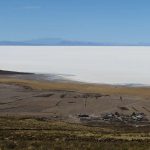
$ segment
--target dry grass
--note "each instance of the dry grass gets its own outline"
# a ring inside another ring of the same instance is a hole
[[[78,124],[71,124],[62,122],[48,121],[42,121],[38,119],[34,118],[16,118],[0,117],[0,149],[7,149],[5,150],[11,149],[20,150],[33,149],[40,150],[57,149],[61,150],[66,149],[74,149],[78,150],[82,149],[112,150],[144,150],[150,148],[150,134],[149,128],[144,127],[140,128],[129,127],[125,126],[108,126],[103,125],[99,127],[91,127],[85,126]]]
[[[104,85],[92,84],[74,83],[66,83],[50,82],[25,80],[16,79],[8,78],[0,78],[0,83],[13,84],[21,86],[23,86],[38,90],[61,90],[74,91],[94,93],[112,94],[130,95],[139,96],[143,96],[149,98],[150,96],[150,88],[146,87],[128,87],[118,86]]]

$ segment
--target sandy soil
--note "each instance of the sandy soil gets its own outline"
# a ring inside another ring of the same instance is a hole
[[[110,92],[104,93],[103,92],[95,93],[89,92],[91,93],[77,91],[60,89],[58,90],[54,89],[44,90],[34,89],[28,86],[23,86],[11,84],[1,83],[0,86],[0,115],[3,116],[31,116],[42,117],[57,118],[65,120],[69,120],[74,122],[78,122],[77,116],[80,114],[86,114],[95,116],[99,116],[105,113],[116,112],[127,114],[131,114],[134,112],[141,112],[145,114],[148,119],[150,119],[150,101],[146,95],[146,97],[137,95],[130,94],[123,94]],[[121,107],[127,108],[126,110],[122,110]]]

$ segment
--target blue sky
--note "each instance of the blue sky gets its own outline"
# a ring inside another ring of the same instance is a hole
[[[103,42],[118,42],[135,43],[139,42],[150,43],[150,0],[0,0],[0,40],[25,40],[30,39],[49,38],[62,38],[72,40],[88,41]]]

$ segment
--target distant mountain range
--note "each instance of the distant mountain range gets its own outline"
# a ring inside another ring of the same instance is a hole
[[[150,43],[134,43],[130,44],[126,43],[113,43],[105,42],[107,43],[96,42],[92,42],[80,41],[66,40],[59,38],[47,38],[43,39],[39,39],[24,41],[0,41],[0,46],[150,46]]]

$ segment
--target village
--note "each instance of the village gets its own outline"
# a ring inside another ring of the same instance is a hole
[[[121,114],[117,112],[113,113],[107,113],[103,114],[100,116],[96,116],[84,114],[79,114],[78,117],[82,123],[86,123],[97,124],[95,125],[102,123],[109,123],[114,124],[119,123],[128,125],[145,126],[150,125],[150,121],[147,119],[145,114],[143,113],[136,113],[134,112],[130,115]]]

